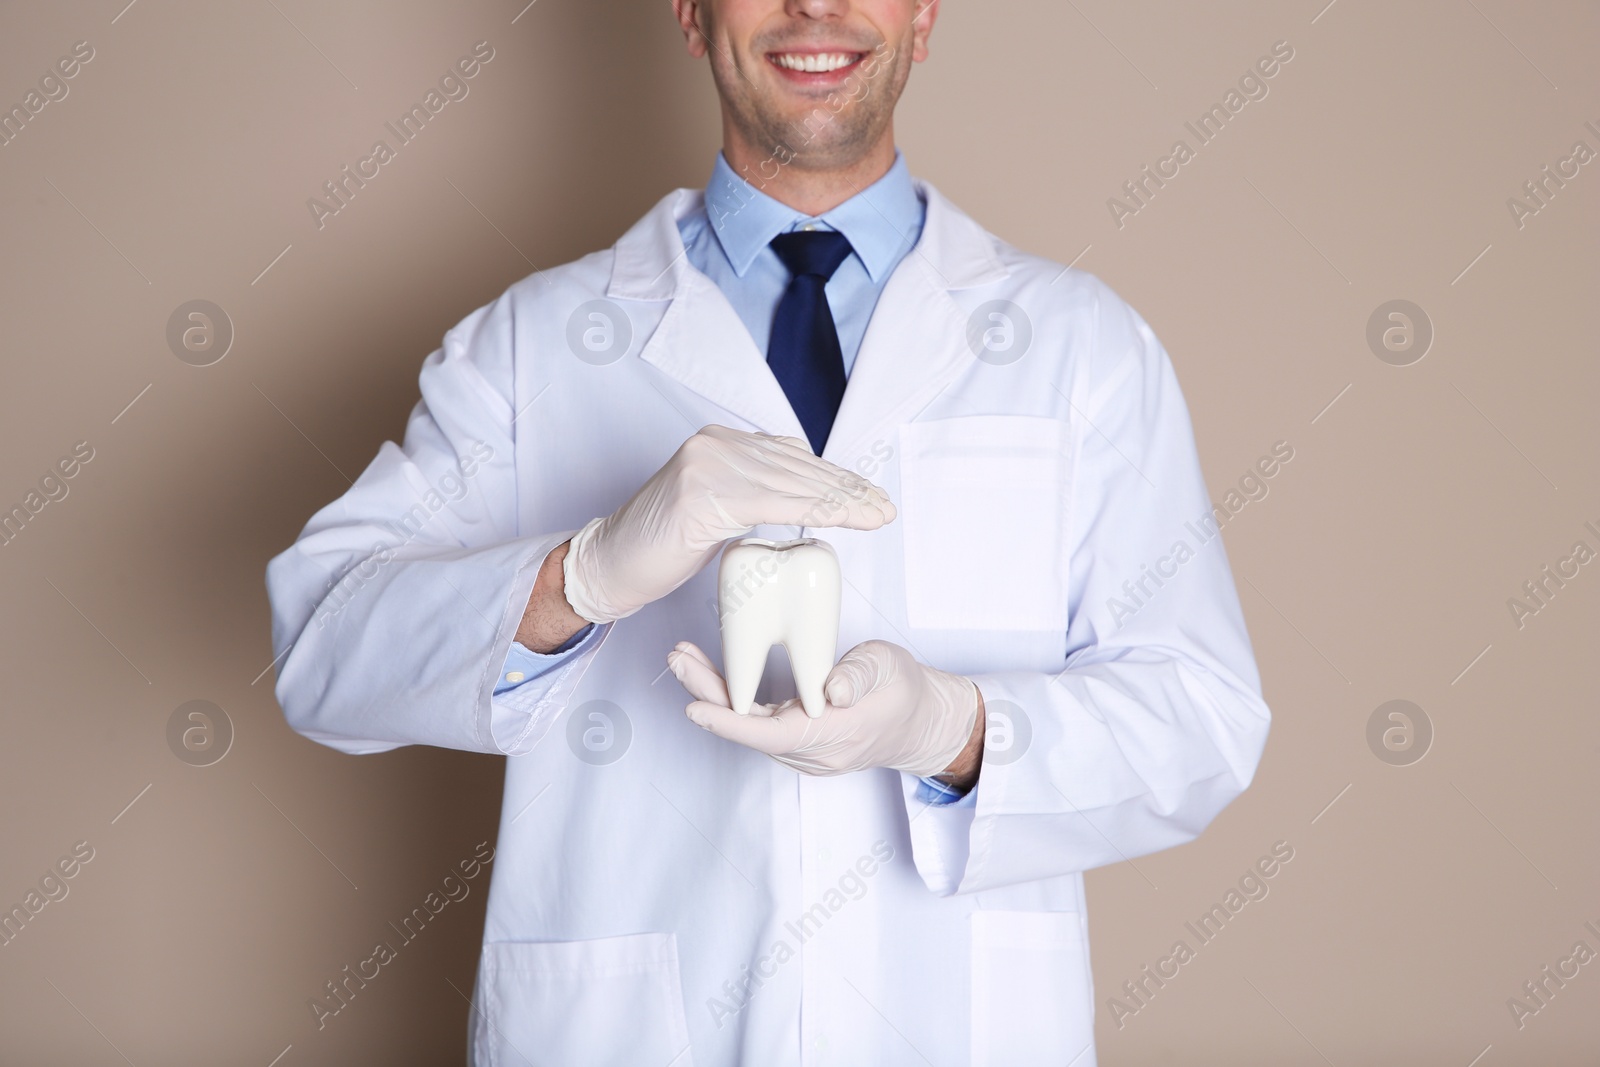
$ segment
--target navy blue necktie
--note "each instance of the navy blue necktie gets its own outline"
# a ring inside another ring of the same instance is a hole
[[[845,236],[837,231],[817,230],[782,233],[769,243],[791,274],[791,279],[775,311],[766,362],[783,389],[816,455],[821,455],[845,391],[846,377],[835,321],[825,293],[826,282],[853,249]]]

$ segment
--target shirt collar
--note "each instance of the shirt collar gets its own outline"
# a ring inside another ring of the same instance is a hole
[[[844,234],[874,282],[881,282],[920,227],[923,208],[903,157],[897,148],[894,163],[882,178],[821,216],[807,216],[767,195],[733,171],[719,150],[705,195],[705,209],[710,224],[735,272],[742,277],[758,255],[774,237],[809,222],[820,222]]]

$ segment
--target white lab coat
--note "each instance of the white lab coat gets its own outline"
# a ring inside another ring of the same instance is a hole
[[[352,489],[318,513],[268,570],[281,707],[297,732],[350,754],[421,743],[509,756],[469,1043],[473,1062],[486,1065],[977,1064],[1093,1067],[1093,1004],[1082,871],[1191,841],[1251,781],[1270,721],[1221,541],[1199,537],[1210,511],[1185,406],[1167,355],[1145,321],[1094,276],[1010,248],[919,181],[928,208],[922,238],[892,274],[869,325],[824,456],[883,485],[901,512],[879,532],[815,531],[836,547],[845,581],[839,652],[869,637],[898,642],[932,665],[973,677],[989,705],[991,750],[974,793],[950,808],[917,803],[914,778],[889,769],[811,778],[693,726],[664,656],[684,638],[720,659],[713,565],[666,599],[594,632],[568,664],[499,698],[491,693],[543,557],[589,519],[616,509],[698,428],[710,423],[804,437],[777,383],[722,293],[687,261],[674,219],[700,203],[698,190],[669,193],[611,249],[525,278],[454,327],[424,364],[403,446],[386,443]],[[996,299],[1023,309],[1032,337],[1020,359],[975,357],[968,317]],[[627,316],[632,343],[616,361],[578,358],[568,340],[598,322],[578,307],[603,298]],[[784,671],[771,670],[762,699],[789,695]],[[796,528],[760,527],[762,536],[798,536]]]

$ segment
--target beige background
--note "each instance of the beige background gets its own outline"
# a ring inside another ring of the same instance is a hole
[[[1007,241],[1099,274],[1150,320],[1176,361],[1215,498],[1281,439],[1296,456],[1225,531],[1275,723],[1256,784],[1195,844],[1089,875],[1102,1064],[1593,1064],[1600,1044],[1600,962],[1591,963],[1519,1030],[1506,1001],[1600,925],[1599,685],[1600,563],[1589,565],[1519,631],[1505,601],[1600,522],[1595,299],[1600,162],[1589,164],[1519,231],[1505,201],[1580,140],[1600,151],[1600,13],[1582,2],[1308,0],[1209,4],[950,0],[900,111],[899,140],[913,168]],[[670,187],[704,183],[719,136],[709,74],[683,56],[665,1],[479,0],[452,4],[102,1],[0,6],[0,100],[9,108],[79,39],[96,55],[0,156],[5,388],[0,396],[0,504],[8,508],[81,439],[95,458],[1,551],[5,694],[0,766],[0,903],[9,908],[78,840],[96,855],[0,956],[0,1062],[36,1064],[441,1064],[461,1058],[486,877],[319,1034],[305,1000],[496,831],[501,761],[425,748],[347,758],[289,732],[272,697],[264,564],[404,426],[420,364],[449,326],[523,275],[606,245]],[[480,39],[496,56],[430,127],[319,232],[304,203]],[[1119,1030],[1106,1003],[1280,839],[1296,850],[1271,887]],[[1256,101],[1119,230],[1105,203],[1280,39],[1295,53]],[[237,333],[226,359],[205,368],[179,362],[163,335],[172,310],[197,297],[222,305]],[[1436,331],[1425,359],[1404,368],[1380,363],[1364,339],[1369,314],[1396,297],[1419,303]],[[1367,747],[1367,718],[1388,699],[1416,701],[1436,731],[1425,760],[1391,767]],[[194,698],[224,707],[236,736],[220,763],[193,768],[167,747],[168,716]]]

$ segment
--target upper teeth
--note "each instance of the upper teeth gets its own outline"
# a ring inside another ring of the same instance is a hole
[[[788,69],[809,72],[828,72],[847,66],[855,60],[855,55],[846,53],[832,54],[805,54],[777,53],[774,58],[777,64]]]

